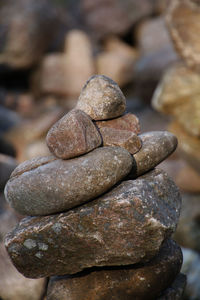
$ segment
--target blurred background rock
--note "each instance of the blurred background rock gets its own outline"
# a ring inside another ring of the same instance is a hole
[[[103,74],[109,76],[119,84],[127,98],[128,110],[133,112],[141,119],[142,131],[169,129],[179,138],[179,147],[175,154],[161,165],[173,178],[181,190],[183,197],[183,208],[175,238],[184,248],[184,259],[183,272],[188,273],[188,283],[184,299],[200,299],[200,284],[198,279],[200,266],[199,254],[200,248],[200,112],[200,2],[193,0],[82,0],[77,1],[69,0],[1,0],[0,5],[0,225],[1,246],[0,255],[0,267],[5,270],[0,276],[0,299],[7,299],[42,299],[46,282],[26,279],[16,271],[10,262],[2,245],[3,236],[16,224],[21,217],[15,214],[5,202],[3,194],[4,186],[12,171],[19,162],[49,153],[44,138],[49,128],[62,116],[75,105],[81,89],[86,80],[93,74]],[[32,289],[37,290],[32,298]],[[9,288],[11,284],[15,298]]]

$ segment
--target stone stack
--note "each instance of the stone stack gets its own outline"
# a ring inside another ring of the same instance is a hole
[[[47,133],[47,144],[52,156],[37,158],[23,163],[16,168],[6,186],[5,193],[7,200],[17,212],[29,216],[22,220],[16,228],[6,236],[5,245],[14,265],[24,275],[31,278],[50,277],[47,293],[47,300],[77,299],[92,300],[117,299],[121,300],[138,299],[180,299],[185,285],[185,277],[179,273],[182,262],[182,254],[178,245],[170,237],[175,230],[180,213],[181,201],[178,189],[164,171],[153,168],[175,150],[177,143],[176,137],[168,132],[152,132],[139,134],[140,128],[138,119],[134,114],[125,113],[126,105],[125,97],[115,82],[104,76],[92,76],[83,88],[76,107],[56,123]]]

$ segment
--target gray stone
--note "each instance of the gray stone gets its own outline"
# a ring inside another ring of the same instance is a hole
[[[144,299],[152,300],[171,284],[179,272],[182,262],[182,255],[180,247],[173,240],[169,240],[163,244],[157,256],[156,256],[149,262],[140,266],[129,265],[128,267],[124,266],[116,268],[96,268],[84,271],[78,274],[52,277],[48,285],[47,298],[49,300],[78,300],[82,299],[87,300],[108,300],[112,299],[117,300],[146,300]]]
[[[57,212],[61,212],[93,199],[110,189],[114,185],[125,177],[131,171],[133,158],[125,149],[118,147],[101,147],[83,156],[68,160],[55,159],[51,157],[41,158],[26,162],[17,168],[13,173],[5,188],[5,194],[7,200],[15,210],[22,214],[29,215],[45,215]]]
[[[187,282],[186,277],[184,274],[180,273],[176,278],[172,284],[171,287],[168,288],[163,292],[161,296],[156,299],[158,300],[182,300],[183,298],[183,294],[185,289],[186,283]]]
[[[59,158],[66,159],[72,158],[88,152],[100,146],[102,142],[101,137],[96,127],[89,116],[82,111],[74,109],[67,114],[63,117],[51,127],[47,135],[46,140],[48,146],[50,150],[55,156]]]
[[[17,271],[11,262],[5,248],[4,247],[3,243],[0,243],[0,267],[1,271],[0,280],[0,298],[4,300],[41,300],[44,293],[46,281],[45,279],[30,279],[26,278]]]
[[[179,191],[171,179],[163,172],[159,170],[155,170],[135,180],[125,181],[103,196],[82,206],[61,214],[42,217],[30,217],[22,220],[18,227],[8,234],[5,241],[6,246],[10,256],[16,268],[26,276],[33,278],[55,275],[72,274],[89,267],[96,266],[126,265],[149,261],[157,254],[164,240],[169,237],[175,230],[180,212],[181,202]]]
[[[151,131],[153,132],[149,132],[139,135],[139,136],[142,142],[142,148],[137,153],[133,155],[135,161],[134,166],[134,168],[132,172],[133,174],[130,176],[137,177],[141,175],[152,169],[161,162],[165,159],[176,149],[177,145],[177,139],[172,133],[165,131]]]
[[[76,108],[82,110],[89,115],[92,119],[97,120],[103,120],[110,119],[121,116],[125,111],[126,105],[126,101],[124,96],[118,85],[111,79],[105,76],[101,75],[95,75],[90,78],[86,83],[81,92]]]

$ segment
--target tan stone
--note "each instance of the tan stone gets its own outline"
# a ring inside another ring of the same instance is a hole
[[[118,118],[116,118],[111,120],[103,121],[96,121],[95,124],[96,124],[98,128],[102,128],[106,127],[111,128],[122,130],[126,130],[131,131],[136,134],[139,134],[140,132],[140,125],[139,120],[135,115],[131,113],[128,113]]]
[[[185,0],[173,0],[169,6],[168,9],[166,18],[171,35],[175,46],[188,65],[199,69],[200,61],[200,54],[199,56],[200,48],[200,24],[199,20],[200,16],[200,5],[199,1]]]
[[[118,268],[109,268],[107,269],[101,268],[80,273],[77,275],[73,276],[52,277],[48,285],[47,298],[49,300],[77,300],[81,299],[88,300],[108,300],[112,299],[119,300],[132,300],[130,299],[139,300],[155,300],[156,296],[170,285],[177,275],[180,270],[180,267],[182,263],[182,255],[181,250],[175,242],[171,240],[167,240],[163,245],[160,250],[158,255],[154,257],[151,261],[141,266],[137,267],[133,265],[128,266],[127,268],[122,266]]]
[[[126,106],[126,100],[122,92],[117,84],[111,79],[105,76],[99,75],[95,75],[90,78],[86,83],[81,92],[76,108],[82,110],[89,115],[92,119],[97,120],[103,120],[110,119],[121,116],[125,112]]]
[[[105,146],[117,146],[121,147],[125,149],[132,154],[134,154],[139,151],[142,145],[140,138],[134,133],[130,131],[125,130],[121,130],[107,127],[103,127],[99,129],[102,137],[104,147]]]
[[[74,109],[67,114],[63,117],[51,127],[47,135],[46,140],[48,146],[50,151],[57,157],[63,159],[67,159],[79,156],[88,152],[100,146],[102,141],[101,137],[96,127],[89,116],[80,110]]]
[[[186,167],[181,169],[176,176],[176,177],[175,181],[179,188],[186,192],[193,193],[200,193],[200,173],[196,172],[197,171],[192,168],[193,167],[187,166]]]
[[[176,108],[178,116],[178,111],[181,107],[181,105],[185,105],[190,103],[193,96],[200,102],[200,75],[196,72],[188,68],[182,64],[177,64],[166,71],[154,94],[152,101],[153,107],[157,110],[165,113],[174,114]]]

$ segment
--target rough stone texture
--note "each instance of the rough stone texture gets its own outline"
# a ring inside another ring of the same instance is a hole
[[[0,18],[0,29],[1,27],[0,36],[0,47],[2,51],[0,58],[1,63],[6,63],[15,68],[28,68],[40,60],[42,55],[46,51],[55,35],[58,31],[59,25],[59,17],[56,10],[48,0],[42,0],[37,3],[33,0],[19,0],[17,1],[2,1],[5,3],[1,3]]]
[[[170,124],[169,129],[172,132],[177,136],[179,141],[179,145],[178,149],[184,159],[198,172],[200,172],[200,150],[199,152],[200,146],[200,139],[196,137],[189,135],[182,127],[178,122],[174,121],[174,122]]]
[[[153,168],[169,156],[176,149],[177,145],[177,139],[174,135],[169,132],[165,131],[151,131],[153,132],[149,132],[139,135],[139,136],[142,142],[142,147],[137,153],[133,155],[135,161],[134,166],[136,165],[136,173],[135,171],[135,167],[133,170],[133,174],[129,175],[136,177],[141,175]]]
[[[158,252],[162,242],[174,232],[179,218],[181,203],[180,195],[177,188],[171,179],[163,172],[159,170],[155,170],[135,180],[125,181],[105,195],[82,206],[61,214],[42,217],[30,217],[22,220],[18,227],[8,234],[5,243],[9,254],[14,264],[25,276],[34,278],[55,275],[72,274],[89,267],[96,266],[125,265],[141,262],[146,262],[153,258]]]
[[[185,298],[188,299],[200,299],[200,287],[199,283],[200,273],[200,257],[198,252],[193,251],[190,249],[182,248],[183,254],[183,263],[181,271],[182,272],[187,275],[187,283],[185,291]]]
[[[76,109],[71,111],[63,117],[56,123],[52,127],[47,134],[46,141],[50,151],[57,157],[63,159],[67,159],[72,158],[91,151],[101,145],[102,141],[101,137],[96,127],[89,116],[82,111]]]
[[[199,53],[200,51],[200,44],[199,40],[200,28],[200,24],[199,20],[200,14],[200,3],[195,2],[190,0],[173,0],[169,6],[166,17],[167,23],[175,46],[180,54],[185,60],[189,66],[196,67],[199,69],[200,59]]]
[[[200,195],[184,194],[182,196],[182,206],[181,213],[178,226],[176,231],[174,235],[174,237],[179,244],[185,247],[193,249],[199,252],[200,250]]]
[[[130,131],[125,130],[121,130],[107,127],[102,127],[104,128],[100,128],[100,132],[102,137],[104,147],[105,146],[118,146],[124,148],[129,152],[132,154],[134,154],[139,151],[142,145],[140,138],[134,133]]]
[[[196,98],[199,97],[200,91],[200,75],[196,72],[188,68],[182,64],[176,64],[176,65],[168,69],[165,73],[155,92],[152,100],[152,104],[155,109],[164,113],[174,114],[176,108],[181,109],[182,104],[190,103],[191,97],[195,96]]]
[[[1,271],[0,280],[0,298],[4,300],[40,300],[44,292],[45,286],[45,279],[27,279],[17,271],[11,262],[7,253],[2,243],[0,243],[0,267]]]
[[[5,189],[5,193],[7,200],[15,210],[22,214],[31,215],[45,215],[66,210],[93,199],[105,192],[122,179],[131,171],[133,160],[131,156],[125,149],[118,147],[101,147],[83,156],[68,160],[61,160],[59,159],[52,161],[52,157],[41,158],[26,162],[17,168],[8,182]]]
[[[184,274],[180,273],[176,278],[172,284],[171,287],[167,288],[162,294],[161,296],[156,299],[158,300],[182,300],[183,298],[184,291],[186,286],[187,280],[186,276]]]
[[[182,256],[181,249],[172,241],[170,240],[165,242],[157,256],[153,258],[150,262],[144,265],[136,267],[132,265],[127,267],[114,268],[90,270],[75,275],[59,277],[52,277],[49,282],[47,296],[47,300],[77,300],[81,299],[90,300],[125,300],[140,299],[138,300],[147,299],[152,300],[171,284],[179,272],[182,262]]]
[[[143,17],[152,14],[154,6],[152,1],[146,0],[140,0],[139,2],[136,0],[98,0],[94,2],[93,0],[85,0],[81,2],[81,10],[85,21],[87,25],[94,33],[95,37],[103,38],[102,37],[114,34],[117,35],[125,34],[131,27]]]
[[[135,134],[139,134],[140,132],[140,127],[139,120],[135,115],[131,113],[128,113],[118,118],[112,119],[113,120],[101,121],[96,121],[95,124],[96,124],[98,128],[102,128],[107,127],[122,130],[126,130],[134,132]]]
[[[90,78],[86,83],[81,92],[76,108],[82,110],[89,115],[92,119],[97,120],[101,120],[110,119],[121,116],[125,111],[126,105],[126,101],[124,96],[118,85],[114,81],[107,77],[102,75],[95,75]]]
[[[12,171],[16,168],[17,164],[17,161],[13,158],[9,156],[1,154],[0,155],[0,190],[3,190],[5,185],[9,178]]]

